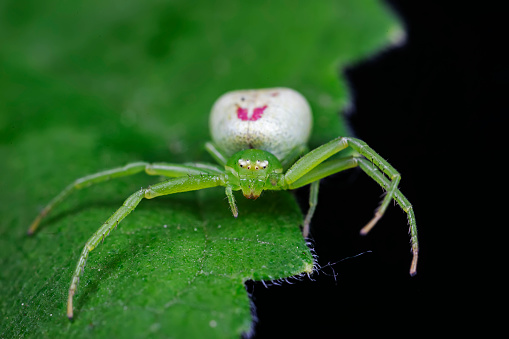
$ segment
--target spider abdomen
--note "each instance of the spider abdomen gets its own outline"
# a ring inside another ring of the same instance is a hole
[[[307,101],[300,93],[288,88],[270,88],[272,89],[248,90],[241,90],[226,93],[217,100],[213,106],[210,118],[210,127],[213,141],[229,155],[233,154],[241,150],[250,148],[264,150],[270,152],[282,160],[293,148],[306,144],[310,135],[312,124],[311,110]]]

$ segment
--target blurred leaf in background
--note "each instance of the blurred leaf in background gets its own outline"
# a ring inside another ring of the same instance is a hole
[[[208,113],[215,99],[229,90],[283,86],[297,89],[309,99],[315,116],[311,146],[319,145],[337,136],[348,134],[348,127],[338,113],[349,104],[348,90],[339,69],[404,38],[404,33],[396,19],[382,4],[375,0],[234,2],[230,1],[132,1],[98,0],[85,2],[39,1],[1,1],[0,6],[0,187],[0,333],[1,337],[42,336],[105,336],[238,337],[252,328],[249,300],[243,284],[247,280],[278,280],[301,274],[311,268],[314,262],[299,230],[302,215],[291,194],[267,192],[258,201],[247,201],[239,195],[239,219],[232,218],[222,188],[183,194],[143,202],[90,256],[75,299],[75,320],[71,323],[65,316],[65,304],[72,271],[86,240],[130,193],[159,179],[141,175],[91,187],[74,194],[45,220],[33,238],[25,236],[27,227],[46,202],[77,177],[135,161],[210,161],[202,147],[209,138]]]

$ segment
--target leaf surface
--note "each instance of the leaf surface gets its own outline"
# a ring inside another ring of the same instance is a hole
[[[310,271],[314,261],[299,230],[302,213],[289,192],[265,192],[259,200],[248,201],[238,194],[239,218],[232,218],[223,190],[213,189],[144,201],[90,256],[75,298],[75,320],[71,323],[65,316],[65,307],[71,275],[85,241],[121,204],[130,193],[160,179],[141,175],[117,180],[75,192],[44,220],[39,231],[32,239],[25,236],[26,229],[41,208],[64,187],[78,177],[134,161],[211,161],[201,147],[208,139],[208,113],[215,99],[228,90],[280,86],[295,88],[309,98],[315,117],[312,147],[349,132],[339,113],[349,103],[348,91],[340,69],[402,38],[402,30],[393,15],[376,0],[247,2],[213,1],[129,2],[104,0],[83,2],[37,1],[3,1],[0,5],[0,180],[0,253],[1,337],[43,336],[92,336],[237,337],[251,329],[250,305],[244,281],[285,279]]]

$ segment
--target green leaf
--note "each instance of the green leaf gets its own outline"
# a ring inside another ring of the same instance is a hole
[[[377,0],[251,2],[211,1],[131,2],[103,0],[82,2],[38,1],[3,1],[0,5],[0,184],[0,327],[1,337],[42,336],[90,336],[238,337],[252,328],[249,299],[244,287],[245,280],[279,280],[312,271],[313,259],[298,228],[303,216],[289,192],[267,192],[257,201],[248,201],[239,194],[239,218],[232,218],[223,190],[213,189],[144,201],[100,246],[91,253],[75,297],[75,319],[72,323],[64,316],[70,278],[85,241],[131,192],[158,180],[140,175],[93,186],[70,196],[44,220],[34,238],[24,234],[40,208],[69,183],[81,176],[137,160],[179,162],[196,160],[211,161],[201,147],[208,139],[208,111],[218,96],[232,89],[285,86],[297,89],[309,99],[315,115],[313,147],[349,131],[338,112],[350,101],[344,78],[338,77],[340,69],[404,37],[398,22]]]

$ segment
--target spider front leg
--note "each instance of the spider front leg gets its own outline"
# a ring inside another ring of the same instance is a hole
[[[72,278],[68,296],[67,315],[70,319],[73,317],[73,297],[77,289],[80,275],[83,273],[89,253],[101,242],[103,242],[105,237],[109,235],[112,230],[117,227],[122,220],[135,209],[142,199],[151,199],[159,196],[202,189],[219,186],[226,186],[224,176],[220,175],[194,175],[192,176],[183,176],[170,179],[164,182],[159,183],[140,190],[131,195],[122,205],[89,239],[86,243],[82,251]]]
[[[60,203],[72,192],[89,186],[116,178],[133,175],[144,171],[150,175],[159,175],[169,177],[175,177],[188,175],[209,174],[219,174],[224,173],[222,169],[214,165],[208,164],[201,164],[185,165],[162,163],[152,163],[138,162],[125,165],[125,166],[103,171],[77,179],[67,187],[47,204],[32,223],[27,232],[30,236],[34,233],[38,227],[41,221],[54,207]]]
[[[353,138],[348,138],[348,145],[369,160],[389,177],[390,181],[390,187],[383,187],[388,191],[379,207],[376,210],[374,216],[368,224],[361,229],[361,234],[366,235],[375,225],[385,212],[390,202],[394,197],[396,190],[398,190],[398,186],[401,179],[399,172],[397,171],[386,161],[373,150],[363,141]],[[360,167],[369,175],[368,171],[362,166]]]
[[[394,198],[401,208],[406,212],[409,223],[411,239],[413,258],[411,266],[410,273],[412,276],[416,274],[418,255],[419,249],[416,223],[415,216],[412,205],[404,195],[397,189],[394,193]],[[391,184],[383,174],[379,170],[375,168],[365,159],[361,158],[357,158],[358,163],[360,168],[374,180],[387,190],[389,189]],[[361,235],[366,233],[362,233],[365,227],[361,231]]]
[[[411,205],[398,189],[398,185],[400,180],[400,175],[392,166],[373,150],[364,142],[358,139],[347,137],[340,137],[315,149],[297,161],[285,174],[285,182],[288,187],[292,189],[306,185],[330,175],[344,170],[350,168],[358,166],[367,174],[388,191],[380,206],[376,211],[372,220],[361,230],[361,234],[367,234],[370,230],[383,215],[391,200],[395,200],[407,214],[410,227],[413,257],[410,274],[415,276],[418,254],[418,245],[417,230],[414,213]],[[345,158],[324,162],[326,160],[349,146],[365,158],[353,157]]]

